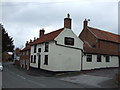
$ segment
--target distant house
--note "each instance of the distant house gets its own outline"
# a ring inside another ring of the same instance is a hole
[[[108,32],[98,29],[91,27],[88,26],[88,22],[86,19],[84,22],[83,28],[84,27],[82,31],[79,36],[80,39],[84,42],[84,46],[83,51],[84,49],[84,54],[82,58],[82,70],[95,69],[101,68],[118,67],[120,64],[120,39],[119,41],[120,35],[115,34]]]
[[[18,48],[16,48],[13,53],[14,55],[14,64],[19,64],[20,60],[20,51],[22,51]]]
[[[34,40],[35,41],[31,43],[30,54],[30,66],[36,68],[52,71],[80,71],[81,69],[81,60],[83,47],[83,43],[74,33],[71,29],[71,19],[68,13],[68,17],[64,19],[64,28],[59,29],[55,31],[45,34],[44,35],[45,30],[44,29],[40,30],[40,35],[38,39]]]
[[[29,43],[27,40],[25,47],[25,49],[24,47],[21,51],[20,63],[21,67],[26,68],[28,71],[30,64],[30,45],[32,41],[31,39]]]

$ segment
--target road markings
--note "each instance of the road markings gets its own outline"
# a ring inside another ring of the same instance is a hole
[[[15,75],[23,79],[27,79],[26,78],[13,72],[8,70],[6,67],[6,70],[10,72],[10,73]]]
[[[36,82],[28,79],[22,76],[13,72],[7,68],[5,69],[8,71],[10,71],[8,72],[19,77],[20,78],[24,79],[25,80],[26,79],[27,81],[40,86],[41,87],[45,88],[46,86],[46,85],[39,83]]]
[[[46,88],[46,85],[39,83],[35,82],[31,80],[27,80],[30,82],[38,85],[44,88],[45,86]]]
[[[8,71],[7,67],[6,70]]]
[[[27,79],[26,78],[20,75],[16,74],[17,76],[23,79]]]

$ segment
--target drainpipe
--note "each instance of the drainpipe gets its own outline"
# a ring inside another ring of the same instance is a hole
[[[83,50],[80,51],[82,51],[81,58],[81,72],[83,68]]]

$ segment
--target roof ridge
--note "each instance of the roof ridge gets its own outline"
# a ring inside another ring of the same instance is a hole
[[[87,28],[91,28],[96,29],[102,32],[113,34],[119,36],[120,36],[119,34],[117,34],[110,32],[103,30],[97,28],[89,27]]]
[[[46,34],[45,34],[39,38],[33,41],[31,45],[32,45],[44,42],[51,40],[54,40],[55,37],[59,35],[60,32],[64,30],[64,28],[60,28],[60,29],[50,32]]]
[[[52,32],[47,33],[42,36],[43,37],[46,35],[56,32],[65,28],[60,28],[60,29],[52,31]]]

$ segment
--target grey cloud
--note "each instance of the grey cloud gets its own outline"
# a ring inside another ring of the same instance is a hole
[[[67,13],[70,13],[72,20],[73,26],[73,30],[78,36],[80,32],[81,32],[83,24],[83,20],[86,18],[90,18],[91,20],[89,23],[90,27],[91,26],[112,32],[117,33],[117,12],[118,6],[117,8],[117,3],[113,2],[114,3],[108,2],[67,2],[63,3],[59,2],[61,3],[4,3],[3,6],[3,23],[5,26],[5,27],[9,32],[13,37],[14,35],[15,43],[18,47],[19,46],[24,44],[26,40],[28,40],[38,36],[38,29],[44,27],[51,27],[51,29],[49,30],[47,30],[47,32],[58,29],[62,27],[63,27],[63,21],[66,16]]]

